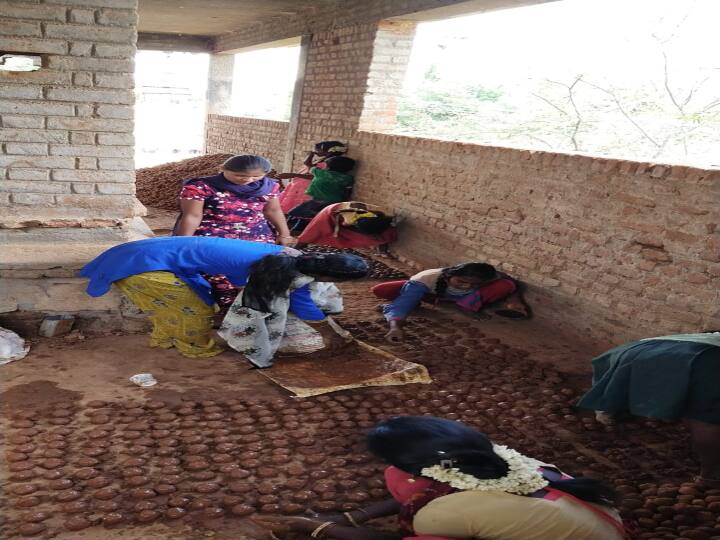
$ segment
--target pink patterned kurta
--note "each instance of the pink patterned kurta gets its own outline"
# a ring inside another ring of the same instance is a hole
[[[275,243],[275,234],[267,221],[263,212],[268,201],[278,196],[279,186],[275,184],[270,194],[264,196],[248,198],[242,198],[230,192],[217,190],[201,179],[195,179],[184,185],[180,194],[180,200],[204,200],[203,216],[202,220],[194,235],[238,239],[268,243]]]

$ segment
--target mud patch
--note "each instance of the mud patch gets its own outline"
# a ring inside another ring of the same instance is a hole
[[[45,380],[40,380],[14,386],[4,392],[0,393],[0,409],[4,416],[14,411],[19,411],[30,408],[38,408],[47,406],[53,403],[71,403],[78,400],[82,397],[82,393],[64,389],[58,387],[57,383]]]

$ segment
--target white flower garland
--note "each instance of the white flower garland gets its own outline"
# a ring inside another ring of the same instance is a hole
[[[522,495],[527,495],[546,487],[549,483],[538,469],[543,463],[502,445],[493,445],[493,451],[506,462],[509,468],[508,472],[504,477],[489,479],[479,479],[471,475],[463,473],[457,468],[446,468],[440,465],[424,468],[420,471],[422,476],[441,482],[447,483],[456,489],[478,491],[502,491]]]

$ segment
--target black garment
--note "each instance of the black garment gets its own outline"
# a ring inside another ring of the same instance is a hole
[[[300,234],[307,226],[314,217],[323,209],[333,203],[312,199],[298,205],[287,213],[287,221],[290,232],[294,235]]]

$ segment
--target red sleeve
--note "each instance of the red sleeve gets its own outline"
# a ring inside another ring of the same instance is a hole
[[[191,182],[184,185],[181,190],[179,197],[180,199],[189,200],[204,200],[211,196],[213,192],[209,186],[204,182],[198,181],[200,182]]]

